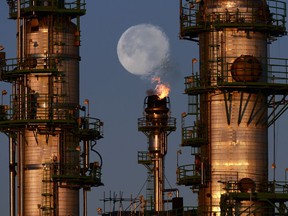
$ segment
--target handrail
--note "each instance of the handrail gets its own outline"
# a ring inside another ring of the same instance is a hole
[[[196,168],[196,164],[190,164],[186,165],[178,166],[177,171],[177,180],[179,183],[179,180],[187,178],[198,177],[200,177],[200,173]]]
[[[2,121],[7,120],[19,121],[26,120],[75,120],[75,105],[73,104],[66,103],[60,100],[59,96],[44,94],[35,92],[31,92],[31,93],[23,95],[23,97],[19,98],[18,95],[10,95],[10,105],[2,105],[1,113],[0,114],[2,117],[0,118]]]
[[[219,25],[223,26],[227,25],[227,27],[231,26],[246,27],[252,27],[256,28],[260,30],[263,29],[270,32],[273,36],[275,34],[276,36],[286,34],[286,2],[282,1],[275,0],[271,0],[267,1],[269,8],[269,15],[264,14],[264,12],[257,11],[258,10],[252,11],[248,10],[244,12],[239,10],[237,7],[234,8],[230,11],[219,11],[215,10],[210,13],[204,13],[200,10],[200,6],[196,2],[196,4],[185,1],[184,3],[180,0],[180,36],[185,37],[185,31],[190,31],[192,27],[192,29],[196,30],[203,31],[211,29],[213,25],[215,26]],[[197,36],[197,32],[193,31],[191,36]]]
[[[99,119],[98,118],[83,116],[85,117],[81,117],[81,124],[79,125],[83,131],[94,131],[99,132],[100,136],[103,136],[103,122]]]
[[[28,70],[30,74],[31,73],[40,73],[42,69],[42,73],[49,71],[56,71],[57,69],[57,65],[59,61],[59,59],[56,55],[55,57],[49,56],[49,58],[44,56],[27,56],[26,58],[22,59],[21,63],[19,58],[11,58],[3,60],[1,62],[0,66],[1,70],[0,70],[4,76],[7,74],[15,74],[19,73],[19,74],[23,73],[27,73]]]
[[[138,118],[138,127],[158,127],[156,126],[163,127],[176,127],[176,118],[172,117],[168,117],[170,118],[164,120],[161,118],[157,118],[150,120],[152,121],[147,121],[146,117],[141,117],[143,118]]]
[[[73,0],[60,2],[60,4],[58,0],[25,0],[20,2],[20,9],[23,10],[30,10],[35,11],[35,10],[39,11],[44,10],[42,11],[52,10],[54,11],[58,9],[60,10],[64,10],[68,11],[66,12],[78,10],[77,11],[85,10],[86,3],[85,1],[87,0]],[[18,12],[17,1],[13,0],[7,0],[7,2],[9,6],[9,11],[10,15],[15,14]]]
[[[229,58],[218,58],[221,64],[220,70],[213,74],[210,74],[210,78],[208,78],[211,82],[207,82],[207,77],[202,77],[198,74],[193,75],[185,77],[185,89],[198,88],[203,87],[205,82],[205,86],[215,87],[228,84],[233,85],[233,83],[239,85],[243,84],[244,85],[254,84],[259,86],[264,85],[270,84],[277,85],[288,85],[288,59],[280,58],[267,58],[266,60],[268,60],[266,68],[262,69],[261,74],[261,79],[254,82],[245,81],[245,73],[243,76],[244,81],[235,81],[231,73],[231,67],[233,63],[232,60],[238,57],[231,57]],[[261,59],[260,57],[260,62],[265,62],[265,59]],[[251,74],[248,74],[247,77],[252,76]]]
[[[152,161],[150,154],[146,151],[138,151],[138,161]]]

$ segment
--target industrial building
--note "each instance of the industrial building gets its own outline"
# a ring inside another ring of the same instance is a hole
[[[268,171],[269,164],[268,131],[288,108],[287,98],[288,92],[288,59],[270,57],[269,48],[279,37],[286,36],[286,1],[274,0],[179,0],[180,24],[180,39],[199,44],[199,59],[192,58],[192,71],[185,79],[185,92],[188,98],[188,111],[181,114],[181,151],[191,151],[191,163],[182,165],[177,164],[177,184],[187,186],[198,198],[197,206],[188,209],[183,206],[183,198],[179,196],[178,189],[165,187],[165,157],[167,153],[168,135],[176,130],[176,119],[170,114],[170,98],[166,96],[161,98],[155,93],[144,98],[144,114],[138,121],[138,130],[147,136],[148,151],[138,151],[138,163],[145,166],[147,170],[146,196],[126,199],[132,206],[130,211],[108,213],[103,209],[98,209],[98,215],[175,215],[223,216],[254,215],[259,216],[288,215],[288,186],[286,181],[269,180]],[[0,69],[1,81],[11,84],[11,92],[8,105],[3,103],[3,97],[8,92],[3,90],[0,108],[0,131],[9,137],[9,182],[10,216],[69,216],[87,215],[87,193],[93,187],[102,186],[102,158],[96,149],[96,142],[103,137],[103,124],[101,120],[90,116],[88,98],[81,104],[79,97],[80,27],[80,19],[86,12],[86,0],[7,0],[9,7],[9,18],[15,21],[17,40],[17,53],[14,59],[7,58],[4,51],[0,50]],[[123,197],[118,198],[109,196],[104,202],[126,201]],[[96,154],[100,161],[90,161],[90,154]],[[164,207],[168,203],[172,203],[172,209]],[[174,193],[168,199],[167,193]],[[196,62],[201,67],[195,68]]]
[[[102,128],[102,122],[98,119],[89,116],[89,99],[85,100],[83,106],[79,102],[79,64],[80,58],[79,54],[80,38],[80,17],[85,14],[85,1],[43,0],[20,1],[7,0],[9,7],[9,18],[15,20],[17,36],[17,56],[12,59],[5,59],[5,53],[1,51],[1,80],[10,83],[12,87],[9,104],[1,104],[1,113],[0,130],[9,137],[10,203],[10,215],[30,216],[35,215],[80,215],[80,190],[83,190],[83,215],[87,215],[87,193],[91,188],[102,185],[101,178],[101,155],[94,149],[96,141],[103,137]],[[100,160],[91,162],[89,156],[92,151],[100,156]]]
[[[208,0],[184,1],[180,0],[180,38],[199,43],[199,60],[192,58],[192,75],[185,78],[185,92],[188,96],[188,113],[183,113],[182,146],[190,146],[194,160],[193,164],[179,166],[178,171],[178,183],[191,187],[194,192],[198,194],[198,200],[197,215],[287,215],[287,183],[268,180],[268,129],[287,109],[287,95],[288,91],[287,72],[287,59],[270,57],[268,46],[282,36],[286,36],[286,2],[257,0],[253,1],[241,0]],[[199,73],[195,73],[194,64],[199,61]]]

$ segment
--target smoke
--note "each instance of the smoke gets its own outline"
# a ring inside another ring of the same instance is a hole
[[[164,80],[169,83],[178,82],[180,78],[181,79],[183,78],[179,72],[180,70],[179,66],[174,62],[173,61],[172,56],[168,56],[170,57],[166,59],[162,63],[155,71],[155,76],[161,77],[162,80]]]
[[[155,91],[152,89],[148,89],[146,92],[147,96],[155,95]]]
[[[152,86],[156,84],[157,85],[147,91],[148,95],[159,93],[162,89],[163,85],[169,88],[168,94],[170,90],[170,86],[168,83],[172,82],[178,74],[174,63],[170,59],[170,45],[169,40],[165,33],[161,27],[149,24],[139,24],[141,25],[136,25],[129,28],[122,34],[118,42],[117,49],[118,58],[120,63],[128,72],[138,76],[142,79],[149,82]],[[154,77],[159,77],[161,81],[155,83]]]

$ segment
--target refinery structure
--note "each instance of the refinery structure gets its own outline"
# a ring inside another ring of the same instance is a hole
[[[195,73],[193,67],[197,60],[192,58],[192,75],[185,78],[185,92],[188,96],[188,112],[183,114],[182,146],[189,146],[196,163],[178,167],[178,183],[189,186],[198,194],[197,215],[287,215],[287,207],[286,203],[288,199],[287,186],[285,182],[268,181],[268,129],[287,109],[288,82],[287,77],[287,60],[270,57],[268,46],[282,36],[286,35],[286,5],[285,1],[245,0],[198,0],[194,1],[180,1],[180,38],[199,43],[199,73]]]
[[[171,132],[176,130],[176,119],[170,116],[170,104],[169,97],[160,98],[160,97],[154,94],[146,97],[144,103],[144,117],[138,119],[138,130],[142,132],[147,136],[148,142],[148,151],[138,152],[138,163],[145,165],[147,169],[148,173],[148,177],[149,183],[147,184],[146,191],[150,193],[146,193],[146,203],[145,208],[158,212],[164,212],[164,192],[172,192],[171,190],[167,191],[165,187],[165,155],[167,154],[167,150],[168,146],[167,139],[168,136]],[[177,196],[174,200],[175,204],[176,203],[175,199],[177,199]]]
[[[94,148],[96,141],[103,137],[101,120],[90,117],[86,109],[89,104],[89,100],[85,100],[84,106],[79,104],[79,64],[80,58],[79,54],[80,38],[80,17],[85,14],[85,3],[81,1],[48,0],[44,1],[20,1],[8,0],[10,18],[17,22],[17,57],[10,59],[5,59],[5,53],[1,52],[1,80],[10,83],[12,87],[9,104],[1,106],[1,113],[0,130],[9,137],[10,203],[10,215],[30,216],[35,215],[80,215],[80,190],[83,191],[83,215],[87,215],[87,193],[91,188],[102,185],[101,178],[101,161],[89,161],[90,152],[97,152]]]
[[[166,95],[161,97],[155,92],[144,98],[144,114],[138,121],[138,130],[147,136],[148,151],[138,151],[138,162],[147,168],[147,177],[146,196],[133,199],[138,205],[126,215],[197,215],[201,216],[276,215],[288,215],[288,189],[287,182],[270,181],[268,174],[268,131],[288,108],[287,100],[288,88],[288,59],[270,57],[269,45],[286,34],[286,1],[273,0],[179,0],[180,12],[180,39],[198,43],[199,47],[199,59],[192,58],[192,74],[185,78],[185,93],[188,97],[188,112],[182,113],[181,126],[181,150],[191,151],[192,164],[177,165],[177,184],[187,186],[198,198],[197,207],[185,208],[177,188],[168,188],[165,184],[165,157],[167,153],[168,135],[176,130],[176,119],[170,114],[170,98]],[[15,58],[6,58],[5,52],[0,52],[0,63],[1,81],[8,83],[12,86],[8,104],[3,104],[3,97],[8,91],[2,91],[2,103],[0,107],[0,131],[9,137],[9,178],[10,216],[70,216],[87,215],[87,193],[91,188],[103,185],[101,178],[102,158],[95,148],[96,142],[103,137],[102,121],[89,115],[89,100],[85,99],[83,106],[79,101],[79,77],[80,17],[86,14],[85,0],[7,0],[9,7],[9,18],[15,21],[17,37],[17,54]],[[90,156],[93,152],[99,157],[99,161],[91,161]],[[100,208],[97,214],[114,215]],[[164,207],[167,202],[172,203],[172,208]],[[170,199],[165,199],[165,193],[171,193]],[[199,70],[195,68],[196,61],[200,65]],[[113,199],[109,197],[105,202]],[[83,212],[79,212],[82,205]]]

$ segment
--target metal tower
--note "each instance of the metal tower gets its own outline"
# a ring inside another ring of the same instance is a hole
[[[85,106],[79,105],[79,64],[80,58],[79,54],[80,38],[80,16],[85,15],[85,1],[79,0],[75,1],[61,0],[7,0],[10,11],[10,18],[17,21],[17,57],[13,59],[1,59],[1,80],[12,84],[12,92],[10,96],[10,104],[1,106],[0,130],[9,137],[10,153],[10,215],[15,216],[17,211],[17,215],[25,216],[42,215],[60,216],[69,215],[79,215],[79,190],[83,188],[83,215],[87,215],[86,191],[93,187],[101,185],[101,168],[102,162],[89,162],[90,149],[101,157],[94,149],[95,142],[102,137],[102,122],[98,119],[89,117],[89,99],[85,101]],[[88,114],[86,114],[86,105],[88,109]]]
[[[190,186],[198,193],[198,215],[283,215],[288,213],[285,203],[288,199],[287,191],[284,186],[268,181],[268,129],[287,109],[288,80],[287,59],[269,58],[268,45],[281,36],[286,35],[286,5],[285,1],[272,0],[268,1],[262,0],[198,0],[184,1],[180,0],[180,38],[197,42],[199,46],[199,57],[200,73],[195,74],[193,69],[196,59],[192,61],[192,75],[185,78],[185,92],[189,98],[189,108],[188,113],[183,113],[182,146],[190,146],[196,162],[191,165],[179,166],[178,171],[178,183]],[[188,118],[190,123],[187,125]]]
[[[142,132],[147,136],[148,140],[148,151],[146,154],[142,152],[138,155],[138,162],[145,165],[148,170],[148,179],[152,181],[153,186],[148,189],[153,192],[153,195],[150,197],[146,197],[148,203],[152,203],[151,207],[153,206],[152,210],[156,212],[164,211],[163,195],[165,187],[164,184],[165,180],[164,169],[164,162],[165,156],[167,152],[167,137],[171,132],[176,130],[176,118],[170,117],[169,110],[170,102],[168,97],[161,99],[156,95],[150,95],[145,98],[144,105],[144,111],[145,109],[144,117],[138,119],[138,130]]]

